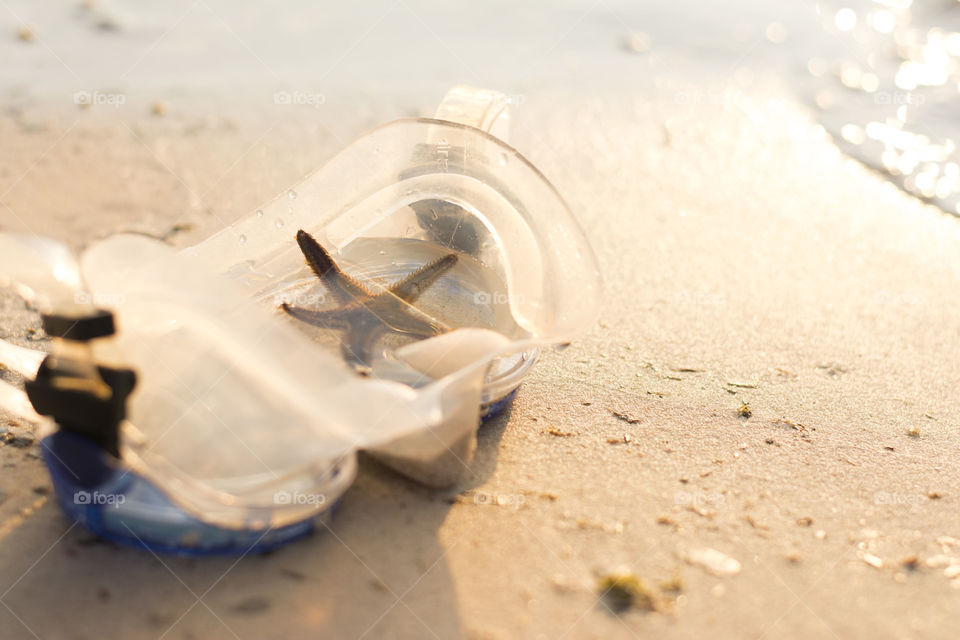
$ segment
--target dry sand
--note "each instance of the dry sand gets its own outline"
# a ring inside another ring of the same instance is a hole
[[[960,396],[960,299],[960,222],[889,187],[881,178],[842,156],[806,111],[776,90],[725,90],[679,106],[664,87],[652,97],[613,92],[586,97],[531,92],[516,116],[514,143],[557,185],[582,221],[596,249],[607,282],[600,324],[564,351],[548,354],[523,387],[510,411],[483,426],[473,474],[452,491],[428,491],[367,460],[328,530],[274,553],[240,560],[163,558],[98,542],[66,521],[48,494],[48,481],[27,428],[10,422],[0,458],[0,635],[4,638],[564,638],[649,637],[672,638],[953,638],[960,624],[960,520]],[[367,108],[258,114],[227,109],[170,109],[162,118],[140,111],[21,109],[0,115],[0,227],[52,236],[79,247],[121,228],[167,236],[178,247],[198,241],[281,191],[357,135],[383,121],[429,108],[439,94]],[[598,591],[599,575],[629,570],[653,590],[658,610],[612,613]],[[0,335],[31,345],[36,318],[9,296],[3,299]],[[713,549],[736,560],[709,567]],[[660,586],[678,578],[679,593]]]

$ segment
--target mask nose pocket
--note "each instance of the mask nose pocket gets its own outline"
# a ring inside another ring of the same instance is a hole
[[[478,421],[504,408],[545,347],[568,341],[591,325],[599,308],[600,280],[595,259],[584,234],[558,192],[536,168],[517,151],[487,130],[502,132],[509,117],[506,99],[496,93],[457,87],[448,94],[435,117],[394,121],[358,139],[316,172],[242,220],[186,252],[197,261],[239,283],[255,300],[367,379],[403,384],[416,394],[422,429],[398,438],[370,444],[368,448],[405,473],[432,485],[455,482],[472,453]]]

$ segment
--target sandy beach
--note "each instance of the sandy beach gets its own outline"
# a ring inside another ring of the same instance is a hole
[[[743,638],[954,638],[960,628],[960,366],[960,220],[913,198],[839,150],[791,82],[766,66],[783,54],[765,39],[723,75],[670,51],[655,61],[621,47],[636,15],[617,6],[565,11],[548,71],[507,77],[496,88],[518,96],[511,143],[540,168],[566,198],[596,249],[606,284],[599,324],[566,349],[545,354],[508,412],[482,425],[472,472],[451,490],[428,490],[365,458],[329,529],[270,554],[237,559],[161,557],[100,542],[66,520],[56,505],[32,430],[11,417],[0,428],[0,636],[7,638]],[[420,69],[429,80],[392,86],[385,75],[347,89],[350,73],[368,73],[373,64],[361,45],[344,54],[320,107],[276,107],[269,81],[243,88],[244,99],[229,100],[186,79],[178,92],[131,79],[124,105],[80,108],[69,98],[82,84],[43,77],[33,89],[13,70],[0,95],[0,228],[55,237],[78,249],[121,229],[150,233],[181,247],[196,243],[284,190],[363,132],[394,118],[430,113],[451,82],[495,83],[500,67],[442,61]],[[37,316],[7,291],[0,303],[0,337],[42,349]],[[603,575],[628,572],[647,585],[654,605],[614,612],[599,583]],[[595,61],[576,48],[599,33],[614,76],[583,89]],[[13,25],[0,35],[25,66],[45,56],[41,19],[38,42],[17,42]],[[429,12],[418,5],[399,10],[406,24]]]

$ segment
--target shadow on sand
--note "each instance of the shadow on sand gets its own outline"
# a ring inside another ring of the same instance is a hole
[[[101,542],[79,527],[71,527],[52,500],[5,537],[0,545],[0,565],[5,574],[0,621],[3,638],[223,638],[307,638],[462,637],[455,585],[447,564],[439,530],[457,494],[484,481],[496,468],[498,444],[509,419],[509,410],[483,424],[473,471],[456,487],[443,491],[430,490],[406,480],[363,456],[358,477],[336,512],[329,529],[321,525],[311,537],[270,553],[237,558],[225,557],[198,558],[154,557],[150,552]]]

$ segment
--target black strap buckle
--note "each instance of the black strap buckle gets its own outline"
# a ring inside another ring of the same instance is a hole
[[[111,311],[97,309],[87,315],[79,316],[74,316],[59,314],[42,314],[43,330],[50,336],[74,341],[83,342],[116,334],[114,317]]]
[[[60,428],[87,437],[115,457],[119,457],[119,426],[126,416],[126,401],[136,384],[136,373],[130,369],[99,366],[92,368],[74,360],[51,355],[45,358],[38,370],[35,380],[25,382],[25,392],[37,413],[52,417]],[[74,317],[52,314],[43,316],[44,329],[49,335],[75,341],[82,342],[111,335],[115,332],[113,313],[99,310],[88,316]]]

